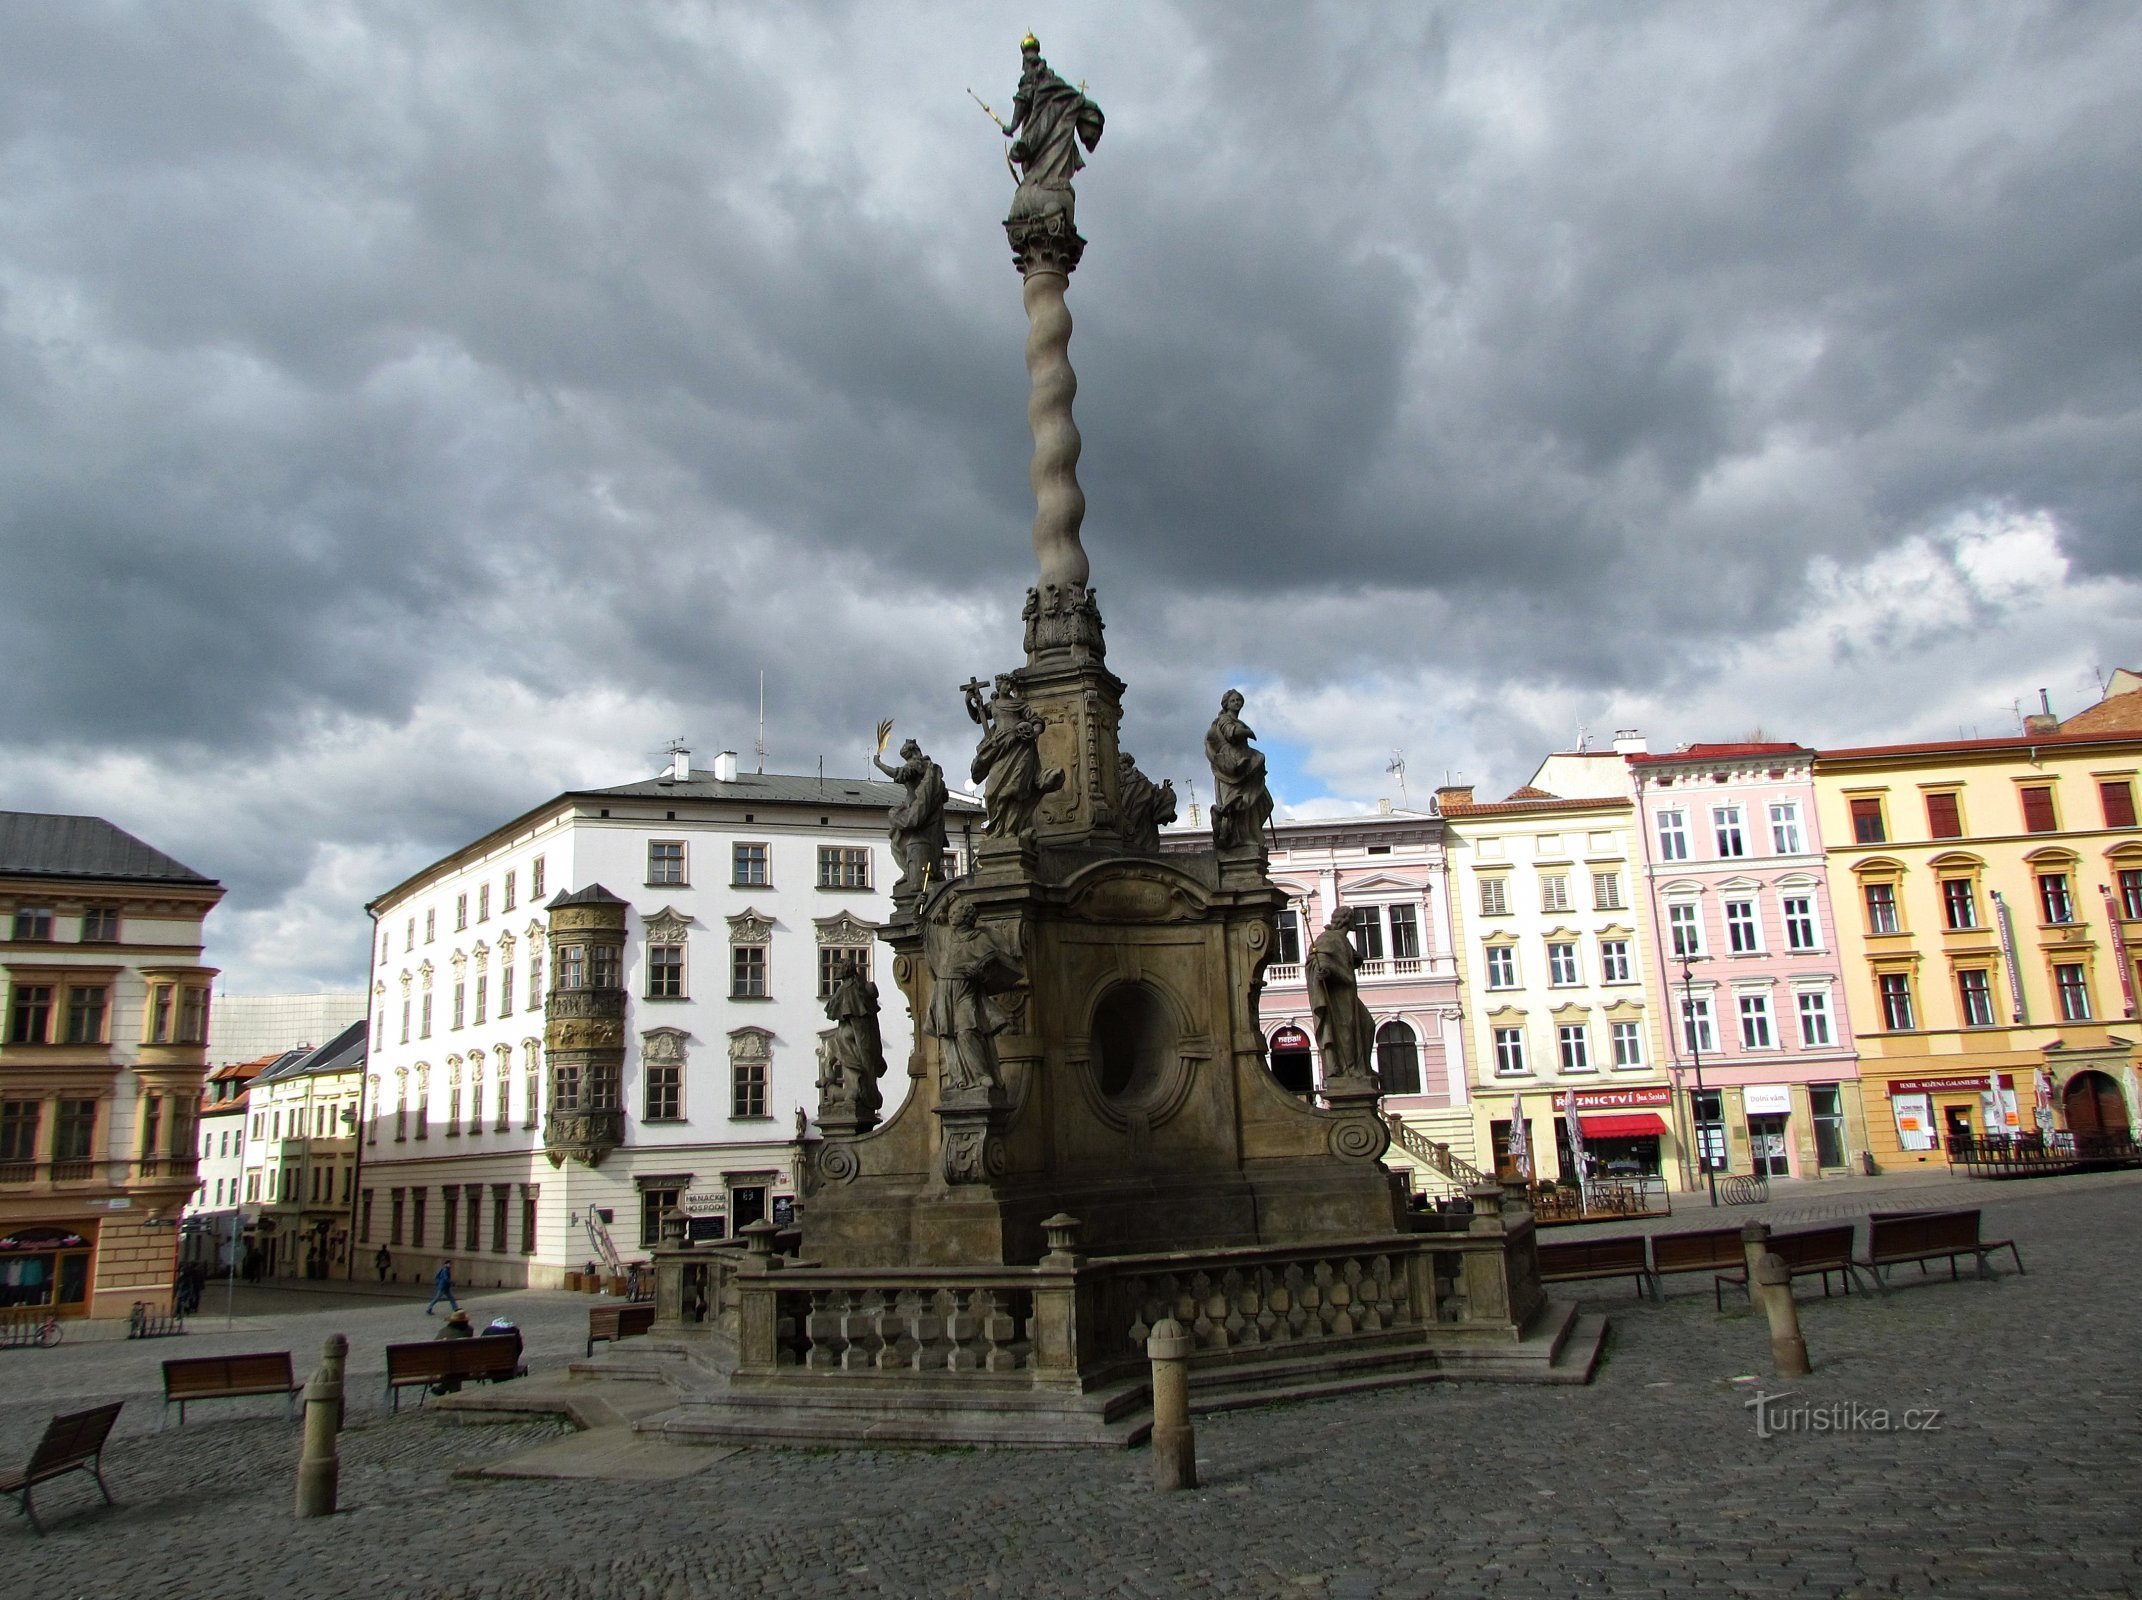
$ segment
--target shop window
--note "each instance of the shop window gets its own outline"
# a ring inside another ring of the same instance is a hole
[[[1814,1084],[1809,1087],[1811,1117],[1818,1168],[1835,1168],[1845,1166],[1847,1157],[1841,1086],[1834,1084]]]
[[[1696,1153],[1698,1170],[1704,1172],[1722,1172],[1727,1170],[1727,1150],[1721,1092],[1716,1090],[1699,1090],[1690,1093],[1691,1116],[1696,1136]]]
[[[1421,1093],[1421,1078],[1418,1042],[1412,1028],[1401,1020],[1384,1023],[1377,1031],[1375,1041],[1378,1072],[1385,1095],[1417,1095]]]

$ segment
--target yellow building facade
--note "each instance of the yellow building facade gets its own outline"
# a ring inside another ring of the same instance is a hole
[[[1817,804],[1843,961],[1843,983],[1860,1054],[1869,1151],[1886,1171],[1941,1164],[1957,1139],[1995,1134],[2123,1134],[2137,1126],[2142,1032],[2136,1024],[2137,954],[2142,952],[2142,841],[2134,810],[2142,778],[2142,732],[2062,732],[2045,717],[2037,730],[2017,737],[1828,750],[1814,763]]]

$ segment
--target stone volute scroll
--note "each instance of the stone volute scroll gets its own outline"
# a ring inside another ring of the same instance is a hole
[[[1124,843],[1132,850],[1148,853],[1158,852],[1160,828],[1177,820],[1177,802],[1171,779],[1156,785],[1138,769],[1133,756],[1126,752],[1119,755],[1117,826]]]
[[[915,739],[903,741],[898,767],[887,765],[881,758],[893,724],[889,719],[879,723],[873,765],[905,791],[904,797],[889,810],[888,823],[894,855],[902,874],[892,891],[896,901],[911,900],[939,875],[948,844],[945,816],[949,793],[941,767],[927,757]]]
[[[1212,814],[1215,847],[1223,852],[1248,849],[1264,854],[1266,828],[1274,808],[1267,785],[1265,756],[1249,742],[1257,736],[1239,717],[1245,701],[1239,690],[1231,689],[1224,694],[1219,712],[1206,733],[1205,748],[1216,788]]]
[[[989,844],[1020,846],[1032,841],[1036,810],[1045,797],[1063,787],[1067,775],[1062,768],[1043,769],[1039,745],[1044,725],[1022,697],[1014,674],[997,674],[989,699],[984,702],[980,680],[971,678],[962,688],[969,717],[984,729],[971,768],[972,780],[983,785],[988,848]]]

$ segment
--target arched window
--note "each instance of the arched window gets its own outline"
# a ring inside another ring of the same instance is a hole
[[[1421,1093],[1420,1057],[1416,1036],[1408,1023],[1393,1020],[1380,1026],[1376,1034],[1377,1065],[1384,1095],[1417,1095]]]

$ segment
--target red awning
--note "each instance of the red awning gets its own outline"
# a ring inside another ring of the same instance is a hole
[[[1585,1139],[1638,1137],[1664,1135],[1667,1131],[1664,1121],[1654,1112],[1637,1112],[1593,1115],[1579,1112]]]

